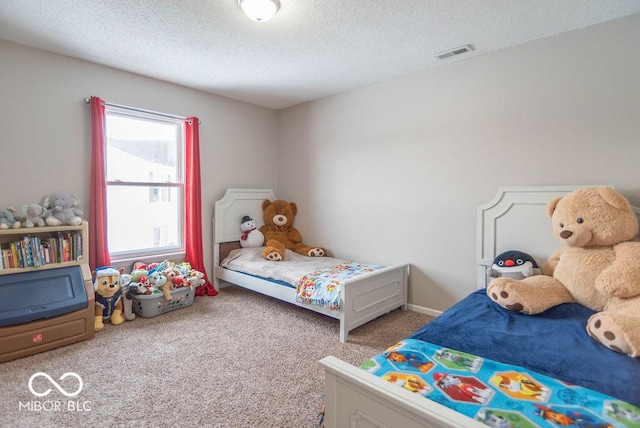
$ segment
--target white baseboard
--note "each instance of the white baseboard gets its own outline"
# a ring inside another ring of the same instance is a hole
[[[442,314],[442,311],[440,311],[433,309],[420,306],[412,304],[408,304],[408,310],[409,310],[429,315],[435,317],[437,317]]]

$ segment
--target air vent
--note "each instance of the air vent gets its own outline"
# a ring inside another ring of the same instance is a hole
[[[463,54],[471,51],[474,49],[469,45],[466,45],[459,47],[446,51],[439,53],[435,55],[438,59],[442,60],[451,57]]]

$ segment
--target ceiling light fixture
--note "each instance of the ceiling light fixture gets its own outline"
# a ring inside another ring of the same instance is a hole
[[[280,4],[279,0],[237,0],[238,5],[249,18],[257,22],[265,22],[272,18],[279,9],[280,8]]]

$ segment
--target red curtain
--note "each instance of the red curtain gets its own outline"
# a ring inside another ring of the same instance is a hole
[[[97,97],[91,97],[92,135],[92,146],[90,192],[90,220],[88,225],[89,231],[89,264],[92,271],[98,267],[110,265],[110,255],[108,250],[107,233],[106,199],[105,148],[106,143],[105,120],[105,110],[103,100]]]
[[[195,296],[214,296],[219,293],[207,278],[203,261],[201,191],[200,161],[199,144],[199,119],[195,117],[190,117],[185,120],[186,138],[185,146],[186,166],[185,170],[186,174],[185,181],[186,227],[185,258],[190,264],[192,268],[205,274],[205,284],[196,288]]]

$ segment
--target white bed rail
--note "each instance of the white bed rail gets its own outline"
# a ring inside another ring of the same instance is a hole
[[[361,427],[390,427],[417,428],[432,427],[437,428],[486,427],[486,426],[448,408],[402,388],[332,356],[328,356],[319,361],[319,365],[325,369],[325,409],[324,422],[326,428]]]

